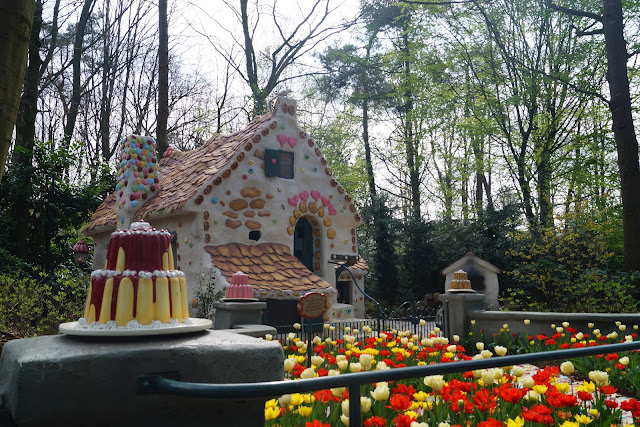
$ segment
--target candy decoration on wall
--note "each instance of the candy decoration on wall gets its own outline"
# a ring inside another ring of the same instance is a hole
[[[117,198],[116,203],[116,213],[120,221],[118,228],[128,228],[132,221],[134,213],[148,200],[157,194],[160,189],[158,174],[158,164],[156,154],[156,143],[152,137],[144,137],[136,135],[131,135],[120,141],[121,158],[119,163],[118,178],[116,189]]]

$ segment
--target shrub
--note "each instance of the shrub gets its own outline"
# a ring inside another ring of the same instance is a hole
[[[561,218],[561,226],[554,227],[539,231],[537,235],[518,233],[516,237],[517,247],[507,253],[514,257],[514,269],[507,274],[513,279],[514,291],[519,294],[514,302],[525,305],[528,309],[545,311],[588,312],[606,311],[611,312],[634,312],[638,305],[636,291],[632,281],[637,280],[633,274],[619,272],[615,253],[611,249],[611,235],[615,235],[614,224],[609,220],[606,212],[584,214],[585,213],[570,213]]]
[[[225,295],[225,289],[218,290],[216,284],[214,272],[210,270],[200,274],[194,288],[194,295],[197,302],[195,305],[195,314],[197,318],[205,318],[210,319],[213,317],[215,310],[213,306],[214,303],[221,300]]]
[[[86,294],[90,278],[86,273],[67,270],[60,270],[50,276],[44,273],[39,273],[37,277],[11,274],[0,274],[0,330],[9,332],[14,335],[23,337],[52,334],[57,334],[59,323],[74,321],[81,317],[86,299]]]

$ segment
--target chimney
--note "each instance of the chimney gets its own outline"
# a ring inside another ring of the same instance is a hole
[[[120,141],[120,148],[121,156],[119,164],[118,177],[116,188],[117,196],[116,207],[117,229],[127,229],[133,221],[134,214],[148,200],[157,194],[160,189],[158,174],[158,160],[156,156],[156,141],[151,137],[145,137],[137,135],[131,135]]]

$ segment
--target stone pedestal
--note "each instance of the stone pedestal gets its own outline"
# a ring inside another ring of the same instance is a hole
[[[448,314],[449,336],[450,340],[455,335],[462,337],[468,336],[469,328],[469,318],[468,313],[472,310],[480,310],[485,298],[485,294],[473,293],[457,293],[447,292],[439,298],[445,305],[448,300]]]
[[[261,324],[262,311],[267,308],[267,302],[216,302],[213,305],[216,310],[215,314],[214,329],[218,330],[225,329],[231,329],[240,325],[257,325]]]
[[[142,375],[170,373],[182,381],[208,383],[239,383],[283,380],[283,350],[279,344],[222,331],[206,331],[192,334],[134,338],[92,338],[58,335],[10,341],[4,346],[0,363],[0,397],[2,404],[18,425],[88,425],[97,426],[223,425],[264,426],[264,399],[228,400],[196,398],[155,394],[137,394],[136,379]]]

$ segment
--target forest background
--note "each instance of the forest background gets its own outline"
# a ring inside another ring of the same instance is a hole
[[[156,136],[161,154],[170,145],[183,151],[198,147],[215,133],[234,133],[267,109],[277,93],[289,89],[298,101],[301,125],[316,139],[338,180],[357,203],[365,222],[358,231],[360,252],[372,268],[366,282],[368,292],[388,306],[444,290],[443,268],[470,251],[500,268],[501,297],[529,310],[638,312],[640,296],[640,174],[633,116],[638,108],[638,54],[640,50],[640,2],[629,0],[568,0],[559,5],[546,0],[505,0],[415,1],[365,0],[355,3],[333,1],[233,0],[210,2],[150,2],[142,0],[37,0],[24,19],[33,19],[28,36],[28,57],[15,126],[1,148],[8,154],[0,184],[0,329],[23,335],[54,330],[60,320],[74,319],[86,296],[88,264],[76,263],[72,249],[91,213],[114,188],[118,141],[129,132]],[[0,89],[6,91],[7,81],[1,72]]]

